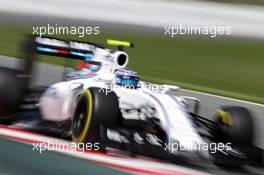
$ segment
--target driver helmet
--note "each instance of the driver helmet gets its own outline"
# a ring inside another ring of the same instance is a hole
[[[123,87],[136,89],[137,87],[138,89],[138,83],[140,79],[139,78],[137,72],[133,71],[134,70],[124,69],[119,69],[115,72],[114,83],[116,84]]]

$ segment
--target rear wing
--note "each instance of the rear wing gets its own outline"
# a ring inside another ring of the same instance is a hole
[[[88,58],[92,58],[91,57],[94,53],[96,48],[100,48],[104,49],[105,48],[103,45],[95,43],[85,42],[70,40],[64,40],[56,38],[46,37],[33,36],[33,43],[32,43],[36,53],[41,54],[56,56],[66,57],[74,59],[85,60]]]
[[[42,36],[42,37],[34,35],[31,40],[31,43],[29,43],[34,51],[39,54],[43,54],[47,55],[56,56],[66,57],[74,59],[85,60],[95,53],[96,48],[106,49],[107,48],[103,45],[98,43],[87,42],[72,40],[65,40],[52,37]],[[130,42],[107,39],[107,44],[114,46],[117,46],[118,50],[123,50],[124,47],[134,47],[134,44]]]
[[[66,58],[89,61],[92,57],[94,53],[97,48],[105,49],[105,48],[102,44],[86,42],[70,40],[66,40],[50,37],[43,36],[41,37],[35,35],[31,35],[26,38],[26,40],[22,43],[22,57],[24,61],[24,64],[20,64],[22,72],[23,72],[24,76],[28,77],[29,82],[32,76],[32,69],[34,65],[34,63],[37,59],[37,54],[42,54],[46,55],[62,57]]]
[[[118,52],[114,53],[103,45],[98,43],[86,42],[82,41],[70,40],[66,40],[52,37],[42,36],[42,37],[35,35],[31,36],[26,39],[26,42],[22,44],[24,49],[23,56],[25,63],[22,69],[26,75],[31,76],[31,72],[34,62],[36,59],[36,54],[42,54],[46,55],[62,57],[67,58],[80,60],[84,60],[92,63],[93,62],[98,63],[94,59],[96,58],[93,56],[100,52],[104,53],[109,51],[113,57],[113,62],[116,62],[118,65],[122,63],[123,64],[119,66],[126,66],[128,61],[128,57],[126,53],[122,52]],[[107,40],[107,44],[114,46],[117,46],[118,50],[122,51],[124,47],[134,47],[134,44],[130,42],[113,40]]]

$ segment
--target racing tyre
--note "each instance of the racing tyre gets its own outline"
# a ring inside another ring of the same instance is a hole
[[[215,116],[214,120],[216,123],[217,129],[217,133],[214,135],[218,138],[216,139],[225,142],[230,142],[236,144],[248,145],[252,145],[253,143],[254,133],[254,129],[252,116],[248,109],[244,108],[245,107],[228,106],[218,110]]]
[[[240,167],[244,164],[250,164],[261,165],[263,162],[263,154],[262,150],[258,148],[253,145],[254,133],[253,117],[248,109],[243,107],[231,106],[223,107],[217,111],[214,120],[216,124],[216,128],[215,138],[217,142],[232,143],[232,151],[227,155],[221,151],[217,151],[216,153],[212,155],[212,160],[215,165],[223,167],[229,167],[236,168]]]
[[[120,117],[120,112],[119,108],[118,99],[114,92],[107,93],[103,93],[102,89],[96,88],[89,88],[81,94],[77,103],[73,118],[72,125],[72,139],[77,143],[92,143],[92,144],[100,142],[102,128],[105,127],[109,128],[110,127],[114,127],[118,125]]]
[[[26,82],[25,78],[18,76],[23,74],[20,71],[2,67],[0,67],[0,116],[2,116],[10,114],[16,112],[24,96],[26,89]]]

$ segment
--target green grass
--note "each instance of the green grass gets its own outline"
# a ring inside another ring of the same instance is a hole
[[[227,3],[231,4],[229,3],[235,4],[240,3],[238,4],[242,4],[257,5],[264,5],[264,1],[262,0],[206,0],[204,1],[217,2]]]
[[[137,46],[133,49],[127,49],[130,56],[130,60],[129,67],[137,70],[143,79],[160,83],[165,83],[176,84],[184,88],[202,91],[261,103],[264,103],[264,41],[233,39],[215,39],[193,38],[189,37],[181,38],[171,38],[163,36],[163,31],[159,34],[142,34],[122,32],[104,32],[96,36],[88,36],[84,38],[80,38],[72,36],[61,36],[64,38],[69,38],[81,40],[87,40],[99,42],[105,42],[106,38],[110,38],[133,41]],[[19,51],[19,44],[26,34],[32,32],[32,28],[12,26],[2,26],[0,29],[0,54],[17,57],[20,56]],[[41,60],[49,61],[55,64],[62,64],[63,60],[44,57],[42,55]]]

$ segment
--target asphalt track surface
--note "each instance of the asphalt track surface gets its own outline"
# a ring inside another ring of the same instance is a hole
[[[181,90],[176,94],[180,95],[189,96],[195,97],[199,99],[201,103],[201,107],[200,114],[206,116],[210,117],[214,112],[216,108],[217,110],[220,106],[227,105],[244,106],[250,109],[254,115],[254,120],[256,128],[255,144],[260,147],[264,149],[264,137],[263,133],[264,119],[264,106],[260,104],[251,103],[229,98],[217,96],[209,94],[203,93],[187,90]],[[64,68],[59,66],[52,65],[40,63],[37,63],[34,69],[34,77],[32,86],[47,85],[55,83],[62,80],[63,76]],[[221,174],[264,174],[264,168],[257,168],[245,166],[243,170],[220,169],[210,163],[206,161],[201,161],[197,162],[194,162],[190,164],[180,164],[180,167],[186,167],[191,170],[198,170],[198,175],[202,170],[204,173]],[[0,160],[0,170],[7,170],[1,167],[8,167],[8,163],[12,163],[12,166],[16,167],[16,162],[18,166],[18,169],[21,164],[15,160],[18,159],[21,161],[14,153],[9,153],[14,156],[9,157],[8,162],[3,156]],[[6,67],[16,67],[21,64],[18,60],[10,57],[0,56],[0,65]],[[18,143],[1,138],[1,151],[3,145],[10,145],[11,148],[13,146],[20,150],[21,143]],[[169,163],[165,162],[158,165],[162,167],[166,167]],[[31,155],[32,159],[28,159],[28,161],[33,161],[37,158]],[[6,174],[12,174],[12,172],[7,172]],[[61,165],[61,161],[57,163]],[[112,174],[119,174],[117,172]],[[25,155],[24,154],[27,158],[31,158]],[[53,174],[50,171],[49,174]],[[68,159],[68,156],[65,157]]]
[[[116,151],[106,152],[108,153],[91,151],[77,150],[72,147],[68,147],[71,143],[71,142],[55,138],[45,136],[34,133],[16,128],[0,126],[0,134],[3,138],[0,141],[2,147],[1,152],[3,156],[0,159],[0,165],[2,172],[6,172],[8,174],[20,174],[24,173],[35,174],[111,174],[128,174],[124,172],[136,174],[174,175],[193,175],[210,174],[204,172],[184,167],[183,165],[178,165],[170,163],[165,163],[159,160],[152,159],[145,157],[134,156],[132,157],[124,152]],[[23,170],[18,171],[20,167],[24,167]],[[17,141],[24,142],[23,143],[17,143]]]
[[[129,175],[130,173],[123,171],[121,171],[110,168],[104,166],[100,166],[95,163],[91,162],[86,162],[78,158],[75,158],[71,156],[63,155],[59,153],[50,151],[46,151],[41,153],[32,150],[32,146],[2,137],[0,137],[0,143],[1,147],[0,152],[1,157],[0,160],[0,174],[6,175],[13,174],[29,175],[33,175],[40,174],[38,175],[57,174],[67,175],[76,174],[106,174],[113,175],[111,174],[122,175]]]

